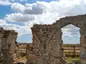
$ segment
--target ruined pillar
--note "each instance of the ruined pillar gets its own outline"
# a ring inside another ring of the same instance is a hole
[[[1,52],[0,52],[0,64],[13,64],[13,53],[14,53],[16,47],[16,43],[15,43],[16,42],[16,38],[17,38],[17,33],[14,31],[13,30],[4,30],[4,29],[1,29],[0,31],[3,31],[1,32],[3,36],[2,38],[0,34],[0,44],[1,44],[1,47],[0,48],[2,49],[0,50]],[[3,32],[3,33],[2,32]]]
[[[57,52],[59,52],[58,55],[60,61],[58,62],[61,63],[61,62],[64,63],[62,62],[63,52],[62,54],[63,50],[61,48],[62,43],[63,45],[62,37],[62,33],[61,29],[58,29],[57,33],[56,31],[56,36],[57,42],[58,44],[57,45],[58,49],[57,47]]]
[[[62,56],[62,52],[59,50],[61,50],[62,38],[62,33],[60,28],[56,27],[53,25],[34,25],[32,28],[33,41],[32,45],[33,47],[33,51],[32,55],[36,57],[37,57],[35,61],[36,63],[37,64],[60,64],[61,56]]]
[[[80,33],[81,34],[80,41],[80,47],[81,45],[80,52],[80,59],[82,64],[85,63],[86,63],[86,28],[84,24],[82,26],[81,24]]]
[[[3,62],[3,56],[2,49],[2,45],[3,43],[2,42],[4,34],[4,32],[3,28],[0,28],[0,64]]]
[[[33,42],[32,44],[33,48],[33,55],[37,57],[36,60],[37,58],[36,63],[37,64],[56,64],[61,61],[58,61],[60,60],[56,58],[59,58],[59,55],[60,51],[59,53],[60,48],[59,44],[60,45],[57,39],[58,39],[60,38],[56,38],[56,33],[57,35],[58,36],[60,35],[55,32],[57,32],[57,29],[52,25],[34,25],[34,27],[32,27]]]

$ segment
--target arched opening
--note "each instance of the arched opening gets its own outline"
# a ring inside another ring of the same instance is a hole
[[[61,29],[62,31],[62,35],[63,45],[62,46],[64,50],[63,54],[64,52],[64,54],[67,58],[68,62],[72,62],[74,60],[80,60],[80,28],[71,24],[70,24],[66,26],[65,26]]]

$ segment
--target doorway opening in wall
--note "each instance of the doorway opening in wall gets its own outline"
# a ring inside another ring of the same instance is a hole
[[[65,26],[61,29],[62,31],[62,37],[63,45],[62,43],[63,53],[67,59],[68,62],[72,62],[74,60],[80,60],[80,28],[71,24],[70,24],[66,26]]]

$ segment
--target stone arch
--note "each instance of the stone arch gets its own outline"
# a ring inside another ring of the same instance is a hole
[[[85,42],[86,36],[86,15],[79,15],[77,16],[73,16],[62,18],[59,20],[58,20],[54,23],[50,25],[36,25],[38,24],[35,25],[31,28],[32,30],[33,41],[32,44],[34,48],[33,49],[33,55],[34,53],[37,57],[38,56],[40,57],[36,60],[36,64],[60,64],[61,60],[61,55],[62,57],[61,52],[61,50],[60,50],[62,42],[62,35],[61,28],[69,24],[73,24],[75,26],[79,27],[80,29],[81,38],[80,36],[81,48],[81,52],[80,57],[81,55],[80,59],[81,57],[81,61],[84,60],[86,60],[86,57],[84,56],[86,52],[86,40]]]
[[[62,18],[58,20],[54,23],[53,24],[56,28],[55,24],[56,25],[57,25],[59,26],[56,26],[61,28],[69,24],[73,24],[73,25],[78,27],[81,28],[81,25],[84,23],[86,23],[85,21],[86,21],[85,17],[86,19],[86,15],[79,15],[77,16],[73,16]]]

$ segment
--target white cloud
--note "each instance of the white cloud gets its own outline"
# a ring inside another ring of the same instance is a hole
[[[0,19],[0,25],[5,25],[6,24],[6,20],[2,19]]]
[[[38,20],[36,21],[39,22],[46,24],[46,23],[50,23],[50,24],[54,22],[60,18],[67,16],[73,16],[77,15],[84,14],[86,13],[86,7],[85,9],[86,4],[86,0],[81,1],[83,0],[61,0],[59,1],[51,1],[50,3],[46,2],[38,2],[30,4],[26,4],[24,5],[17,3],[13,3],[11,6],[12,9],[16,11],[15,12],[21,13],[24,14],[32,15],[36,16],[36,19],[34,21]]]
[[[28,33],[31,34],[30,26],[31,27],[34,23],[41,24],[39,23],[47,24],[51,24],[60,18],[67,16],[73,16],[77,15],[84,14],[86,13],[86,7],[85,9],[86,5],[86,0],[61,0],[59,1],[52,1],[48,3],[49,2],[40,2],[42,1],[30,4],[27,4],[29,3],[22,5],[24,4],[16,3],[12,3],[11,6],[12,10],[13,10],[17,13],[14,13],[6,15],[5,19],[8,21],[13,22],[25,22],[25,26],[21,26],[13,25],[13,27],[15,27],[17,27],[13,29],[15,30],[20,33],[19,34],[19,35],[23,35]],[[74,35],[76,34],[77,36],[78,32],[77,33],[78,29],[76,28],[72,29],[74,28],[64,28],[64,31],[63,29],[65,36],[72,36],[74,33]],[[11,27],[9,27],[9,28],[13,28]],[[10,26],[12,26],[11,24]]]
[[[13,24],[6,24],[2,26],[0,27],[2,27],[6,30],[16,30],[14,31],[18,32],[18,37],[19,37],[26,34],[31,34],[30,28],[29,30],[27,26],[21,26]]]
[[[25,8],[22,4],[16,3],[12,3],[11,6],[12,10],[13,10],[17,12],[23,12]]]
[[[46,9],[47,8],[45,4],[47,3],[44,2],[35,2],[37,3],[30,4],[26,4],[25,7],[24,13],[27,14],[40,14],[44,13],[44,12]]]
[[[0,27],[2,27],[6,30],[16,30],[14,31],[18,32],[18,37],[23,35],[26,34],[31,34],[31,32],[30,27],[34,24],[32,23],[28,23],[28,25],[24,24],[26,25],[22,26],[14,24],[7,23],[7,21],[3,19],[0,19]]]
[[[68,25],[64,27],[61,29],[63,34],[63,38],[66,36],[72,37],[75,36],[80,37],[80,28],[79,28],[75,26],[70,24],[71,25]]]
[[[39,1],[41,2],[37,1],[36,3],[28,4],[28,3],[24,5],[23,5],[19,3],[13,3],[11,6],[12,9],[16,11],[14,12],[16,12],[29,15],[34,15],[36,18],[34,21],[38,20],[39,22],[43,23],[47,24],[45,23],[50,23],[50,24],[54,22],[60,18],[67,16],[73,16],[77,15],[84,14],[86,13],[86,7],[85,9],[86,4],[86,0],[62,0],[58,1],[52,1],[48,3],[49,2],[43,2]]]
[[[5,18],[7,21],[16,22],[27,22],[35,19],[36,18],[32,15],[30,15],[19,13],[13,13],[11,14],[7,14]]]
[[[40,14],[44,13],[44,12],[46,8],[45,4],[47,3],[44,2],[36,2],[38,3],[28,4],[23,5],[19,3],[13,3],[11,6],[12,9],[16,11],[14,12],[21,12],[27,14]]]
[[[18,25],[12,24],[8,24],[6,20],[2,19],[0,19],[0,27],[2,27],[7,30],[16,30],[16,27],[18,27]]]
[[[0,5],[10,5],[12,3],[8,0],[0,0]]]
[[[86,7],[86,0],[60,0],[59,2],[55,2],[55,1],[50,2],[50,8],[48,10],[49,12],[59,14],[60,18],[62,16],[73,16],[83,14],[85,14],[86,12],[85,5]],[[83,3],[83,4],[82,5],[82,3]]]

